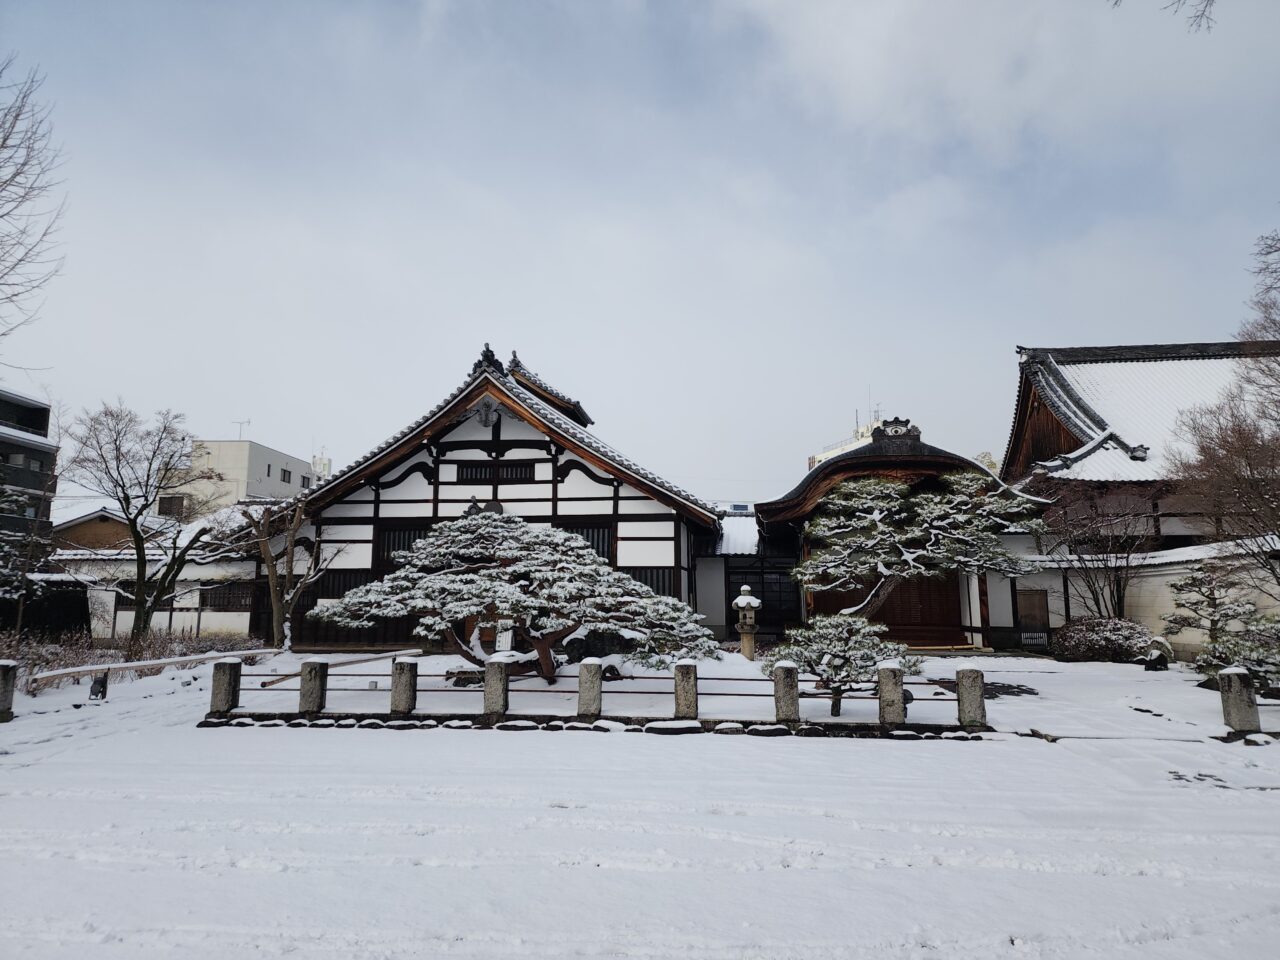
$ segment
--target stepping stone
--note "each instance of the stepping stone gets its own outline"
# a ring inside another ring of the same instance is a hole
[[[310,726],[317,728],[332,728],[336,726],[336,721],[332,719],[319,719],[311,722]]]
[[[542,729],[548,731],[561,731],[564,729],[565,725],[563,721],[551,721],[544,725]]]
[[[259,723],[258,726],[263,727],[281,727],[285,726],[285,721],[281,719],[271,719]]]
[[[626,724],[617,721],[609,720],[597,720],[592,725],[592,729],[601,732],[620,732],[626,729]]]
[[[564,723],[562,729],[568,731],[591,731],[594,729],[592,724],[574,721]]]
[[[257,722],[249,718],[237,718],[230,721],[230,726],[241,727],[255,726]]]
[[[829,733],[823,728],[816,725],[806,725],[800,727],[794,735],[804,737],[827,737]]]
[[[364,729],[376,729],[383,728],[385,725],[383,721],[375,719],[367,719],[359,722],[357,727]]]
[[[792,735],[790,729],[783,725],[775,724],[771,725],[755,725],[748,727],[746,731],[747,735],[761,737],[779,737]]]
[[[436,728],[440,725],[439,722],[433,719],[420,720],[419,724],[422,729],[432,729]]]
[[[624,732],[633,733],[638,732],[642,733],[645,729],[641,726],[636,724],[626,725]]]
[[[297,728],[308,727],[311,725],[310,721],[303,719],[295,719],[288,722],[287,726],[291,728]]]
[[[500,721],[494,728],[501,731],[529,731],[539,729],[538,724],[528,720]]]
[[[384,728],[396,730],[400,730],[419,729],[419,722],[409,720],[394,720],[386,723]]]
[[[449,720],[442,725],[446,729],[472,729],[476,726],[471,720]]]
[[[355,718],[344,718],[337,721],[335,725],[338,728],[353,728],[357,726],[358,722]]]
[[[668,721],[655,721],[644,726],[644,733],[664,735],[676,735],[702,733],[703,729],[701,723],[695,720],[672,720]]]
[[[717,725],[712,732],[716,734],[729,735],[741,735],[745,733],[745,728],[741,723],[731,722],[725,722]]]

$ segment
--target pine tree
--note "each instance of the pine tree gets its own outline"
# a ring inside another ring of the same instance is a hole
[[[28,520],[27,511],[32,505],[32,498],[9,488],[0,487],[0,516],[17,518],[17,525],[27,529],[11,529],[0,526],[0,599],[12,601],[21,606],[43,593],[41,582],[30,577],[50,550],[49,539],[39,534],[36,521]]]
[[[876,681],[879,665],[888,660],[898,660],[905,672],[912,674],[920,672],[921,658],[907,656],[907,647],[881,639],[887,628],[857,615],[816,615],[806,627],[791,630],[786,634],[791,643],[775,648],[766,659],[764,668],[767,673],[779,662],[788,661],[794,663],[802,672],[816,676],[831,693],[831,716],[840,716],[842,697],[854,686]]]
[[[552,650],[572,636],[594,632],[623,637],[634,645],[630,658],[652,665],[665,665],[678,658],[718,656],[718,649],[709,631],[697,624],[701,617],[679,600],[664,596],[608,566],[585,539],[547,525],[529,524],[517,517],[479,512],[435,526],[409,549],[393,555],[399,568],[378,581],[352,590],[335,603],[316,608],[308,615],[349,627],[368,627],[378,619],[417,618],[416,637],[445,639],[460,655],[479,666],[488,658],[479,641],[481,627],[512,623],[515,670],[535,669],[551,683],[557,666]]]
[[[1005,488],[991,491],[991,478],[970,471],[943,476],[944,490],[914,492],[907,484],[880,479],[861,479],[843,482],[825,496],[804,532],[815,552],[795,569],[795,575],[809,591],[833,590],[865,595],[857,604],[839,611],[845,615],[871,616],[898,583],[910,579],[941,576],[953,572],[975,575],[989,571],[1011,576],[1026,575],[1035,567],[1009,553],[1001,540],[1002,533],[1036,531],[1039,522],[1032,518],[1037,502],[1009,493]]]
[[[1211,644],[1224,640],[1230,633],[1243,634],[1257,618],[1257,607],[1245,594],[1245,587],[1240,577],[1238,566],[1221,560],[1205,560],[1183,576],[1170,582],[1176,612],[1163,615],[1167,635],[1176,635],[1187,629],[1201,630]]]

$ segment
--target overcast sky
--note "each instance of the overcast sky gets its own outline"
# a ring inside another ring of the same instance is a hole
[[[74,409],[118,395],[140,410],[181,409],[200,437],[235,438],[237,420],[252,419],[246,436],[302,457],[324,449],[341,467],[422,414],[462,381],[486,339],[585,404],[601,437],[650,468],[708,498],[771,499],[801,478],[809,452],[849,434],[870,403],[919,423],[928,441],[966,455],[1004,449],[1017,383],[1015,346],[1230,339],[1245,312],[1253,238],[1280,225],[1280,2],[1223,0],[1213,32],[1193,34],[1157,0],[1019,0],[738,3],[97,3],[3,0],[0,47],[43,71],[66,164],[65,272],[50,286],[39,324],[3,341],[9,389],[47,389]]]

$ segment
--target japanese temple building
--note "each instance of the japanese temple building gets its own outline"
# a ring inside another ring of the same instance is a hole
[[[916,484],[933,483],[942,472],[984,469],[971,461],[921,442],[919,429],[903,421],[889,421],[860,446],[819,464],[782,498],[762,504],[712,504],[656,475],[596,437],[584,405],[551,386],[515,356],[503,364],[487,346],[464,382],[433,410],[315,490],[309,501],[321,549],[337,553],[313,600],[321,604],[394,569],[392,555],[422,536],[431,525],[479,507],[551,524],[585,537],[613,566],[659,592],[678,597],[695,608],[718,637],[734,639],[729,604],[744,583],[762,600],[760,639],[781,639],[785,627],[801,623],[808,612],[825,612],[841,598],[821,595],[804,600],[791,572],[803,551],[803,525],[824,493],[843,479],[880,474]],[[901,584],[878,615],[890,626],[890,637],[915,645],[961,646],[981,643],[981,587],[971,578],[946,578]],[[355,631],[302,619],[294,636],[300,648],[412,646],[411,621]]]

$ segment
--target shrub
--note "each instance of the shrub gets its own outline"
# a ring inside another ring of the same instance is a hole
[[[1224,634],[1206,643],[1195,664],[1199,671],[1208,674],[1215,674],[1220,670],[1230,666],[1239,666],[1248,670],[1255,680],[1266,686],[1280,686],[1280,621],[1275,618],[1260,618],[1250,623],[1245,632]]]
[[[761,667],[768,674],[779,661],[794,662],[801,672],[815,675],[832,694],[831,712],[834,717],[840,715],[841,699],[846,692],[859,684],[877,680],[879,664],[896,659],[908,675],[921,672],[921,658],[908,655],[908,647],[881,638],[888,628],[856,615],[816,615],[808,626],[787,631],[788,643],[770,651]]]
[[[1151,632],[1143,625],[1124,619],[1097,618],[1072,621],[1052,635],[1049,647],[1051,653],[1060,660],[1076,661],[1128,662],[1145,653],[1153,638]]]

